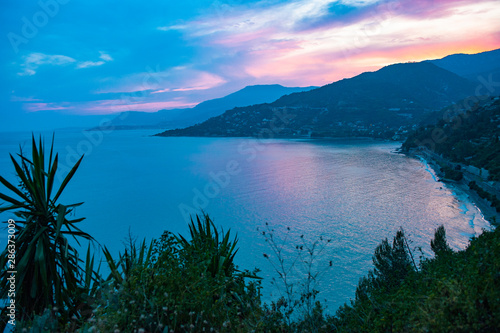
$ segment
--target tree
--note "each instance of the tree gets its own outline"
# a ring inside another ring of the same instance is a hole
[[[399,286],[410,273],[411,272],[417,270],[403,230],[398,230],[393,240],[392,248],[387,239],[383,240],[377,247],[374,254],[373,259],[374,268],[373,273],[374,278],[373,279],[376,284],[381,287],[389,290]]]
[[[446,232],[443,224],[436,229],[434,238],[431,242],[431,248],[437,257],[452,253],[453,252],[452,250],[447,243],[446,238]]]

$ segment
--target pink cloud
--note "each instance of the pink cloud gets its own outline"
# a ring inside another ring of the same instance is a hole
[[[120,78],[107,78],[102,81],[103,87],[96,91],[95,94],[108,93],[130,93],[152,91],[149,93],[154,94],[170,92],[181,92],[199,90],[206,90],[214,88],[227,82],[224,78],[213,73],[197,70],[189,66],[180,66],[160,71],[159,67],[146,72],[133,74]]]
[[[225,53],[236,55],[230,66],[220,68],[224,75],[232,78],[235,68],[244,68],[247,75],[263,83],[278,83],[294,85],[318,85],[353,76],[367,70],[373,70],[392,63],[442,57],[452,53],[472,53],[490,50],[500,47],[498,36],[500,29],[500,7],[498,1],[484,0],[401,0],[394,2],[346,0],[340,2],[346,6],[365,7],[347,15],[331,16],[329,9],[334,1],[303,1],[299,0],[268,7],[260,11],[235,7],[219,16],[206,17],[194,24],[186,24],[182,29],[188,38],[196,39]]]
[[[169,88],[165,88],[167,89],[155,90],[157,91],[152,91],[151,94],[155,94],[160,93],[170,92],[172,90]]]
[[[245,64],[245,71],[249,75],[267,83],[277,82],[289,85],[323,85],[345,78],[349,78],[366,71],[373,71],[390,64],[399,62],[416,61],[441,58],[450,54],[459,53],[478,53],[500,47],[500,42],[493,33],[492,35],[486,35],[479,39],[472,36],[461,40],[422,39],[403,42],[381,44],[388,46],[382,47],[378,44],[370,43],[359,48],[345,49],[340,48],[328,50],[319,49],[314,52],[295,52],[268,50],[261,50],[251,53],[256,55],[252,61]]]
[[[223,84],[227,82],[226,80],[219,76],[211,73],[205,72],[201,72],[197,74],[196,72],[197,76],[182,83],[184,87],[172,89],[172,91],[180,92],[202,90],[206,90],[214,88]]]
[[[198,104],[197,102],[191,102],[178,98],[168,101],[159,101],[147,102],[144,98],[138,99],[134,99],[132,96],[127,98],[108,100],[102,100],[87,102],[79,102],[71,104],[67,102],[61,103],[24,103],[22,107],[29,112],[48,111],[68,111],[77,114],[108,114],[129,111],[134,111],[155,112],[163,109],[184,108],[192,107]]]

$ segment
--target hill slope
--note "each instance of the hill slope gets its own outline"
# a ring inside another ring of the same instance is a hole
[[[419,128],[409,136],[402,146],[404,151],[408,151],[413,148],[424,147],[453,162],[487,169],[492,180],[500,181],[500,97],[491,97],[475,105],[461,110],[456,110],[454,116],[443,116],[437,124],[424,126]]]

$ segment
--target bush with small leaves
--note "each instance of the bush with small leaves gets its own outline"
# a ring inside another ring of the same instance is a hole
[[[138,330],[142,328],[148,332],[166,332],[170,330],[177,332],[196,332],[216,330],[220,332],[244,331],[256,326],[260,310],[260,284],[255,272],[239,271],[233,261],[236,251],[237,238],[230,239],[230,232],[218,231],[211,220],[206,214],[190,223],[190,240],[167,231],[149,246],[144,243],[138,247],[129,245],[126,255],[121,256],[117,262],[107,255],[114,276],[115,287],[104,296],[101,305],[96,308],[96,317],[102,320],[96,326],[103,331],[118,329],[122,331]],[[132,256],[141,260],[129,260]],[[129,261],[128,265],[120,264]]]

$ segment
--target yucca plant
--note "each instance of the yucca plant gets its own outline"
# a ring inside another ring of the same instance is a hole
[[[13,211],[16,217],[16,230],[15,234],[16,250],[16,301],[17,319],[30,321],[37,315],[41,315],[47,309],[56,309],[61,315],[61,321],[81,314],[78,312],[81,302],[82,289],[93,284],[89,281],[97,277],[93,269],[93,261],[87,263],[87,270],[91,264],[90,273],[80,266],[83,261],[79,259],[77,251],[69,242],[67,238],[73,238],[79,245],[79,239],[94,241],[92,237],[75,226],[85,218],[69,219],[69,216],[80,203],[67,205],[59,204],[58,200],[82,161],[83,155],[71,169],[57,189],[55,186],[56,172],[58,168],[58,154],[53,155],[54,139],[53,136],[47,162],[45,148],[40,136],[38,144],[32,135],[32,143],[31,160],[21,149],[17,159],[10,155],[19,183],[16,187],[0,175],[0,182],[12,193],[6,194],[0,191],[0,199],[5,202],[0,207],[0,212]],[[0,299],[6,299],[9,285],[7,278],[11,275],[7,272],[7,247],[0,256]]]
[[[226,233],[218,231],[210,217],[204,213],[201,220],[197,214],[195,223],[192,217],[189,226],[191,240],[189,241],[181,235],[176,236],[177,239],[183,250],[191,252],[193,260],[201,260],[205,264],[209,273],[214,277],[220,273],[229,276],[235,271],[234,266],[234,258],[238,250],[236,249],[237,237],[230,241],[230,230]]]
[[[152,263],[153,240],[147,247],[145,239],[138,247],[134,239],[130,238],[126,248],[124,254],[118,253],[118,260],[113,259],[110,251],[104,245],[103,252],[111,272],[110,275],[106,281],[114,281],[116,287],[117,286],[121,285],[129,278],[132,273],[132,270],[136,268],[148,268]]]

